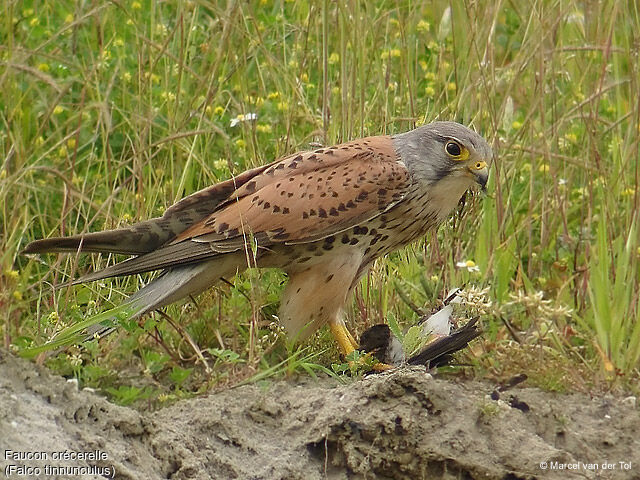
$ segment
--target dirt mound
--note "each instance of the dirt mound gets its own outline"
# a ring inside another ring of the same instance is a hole
[[[515,401],[505,392],[497,402],[488,396],[493,387],[479,382],[454,383],[433,378],[417,367],[340,384],[332,379],[297,383],[277,381],[267,387],[247,386],[182,402],[149,415],[112,404],[90,391],[78,391],[77,385],[0,350],[0,466],[10,478],[25,478],[23,468],[32,468],[27,478],[74,478],[75,471],[85,478],[140,478],[343,479],[385,478],[402,479],[431,478],[496,479],[569,478],[640,478],[640,417],[633,400],[552,394],[526,388],[514,389]]]

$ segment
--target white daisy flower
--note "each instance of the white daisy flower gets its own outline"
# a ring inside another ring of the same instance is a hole
[[[466,261],[457,262],[456,265],[457,268],[466,268],[468,272],[480,272],[480,270],[479,266],[477,266],[473,260],[464,260]]]
[[[253,113],[242,114],[238,114],[235,118],[231,119],[230,123],[230,127],[234,127],[238,125],[239,123],[244,122],[253,121],[257,120],[258,116],[257,113]]]

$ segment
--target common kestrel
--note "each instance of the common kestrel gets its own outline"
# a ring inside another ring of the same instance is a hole
[[[190,195],[169,208],[163,216],[115,230],[34,241],[25,248],[24,253],[76,251],[127,254],[135,257],[77,279],[76,283],[163,269],[162,274],[125,300],[133,316],[137,316],[203,291],[223,277],[230,277],[249,267],[275,267],[286,271],[289,279],[281,299],[279,318],[292,338],[302,341],[327,322],[345,355],[350,353],[358,346],[345,326],[341,311],[351,291],[375,259],[419,238],[446,219],[465,192],[476,184],[485,187],[492,155],[491,148],[481,136],[464,126],[453,122],[435,122],[402,134],[368,137],[329,147],[293,154],[267,165],[255,168]]]

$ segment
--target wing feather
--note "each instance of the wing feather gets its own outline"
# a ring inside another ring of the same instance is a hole
[[[177,235],[172,241],[149,252],[78,279],[76,283],[167,268],[199,262],[246,248],[253,242],[263,249],[278,243],[293,244],[312,242],[364,223],[381,214],[402,201],[410,183],[409,174],[403,163],[398,160],[389,137],[371,137],[334,147],[292,155],[264,167],[260,171],[252,170],[238,177],[237,189],[230,187],[229,181],[217,185],[217,204],[207,204],[209,214]],[[206,189],[183,200],[167,211],[166,216],[181,215],[181,212],[197,212],[200,216],[206,211],[197,201],[199,193],[205,203],[210,196]],[[222,184],[226,200],[220,201]]]
[[[314,241],[368,221],[391,208],[403,199],[409,184],[409,174],[405,166],[395,156],[389,137],[372,137],[362,140],[366,145],[356,142],[337,147],[336,153],[328,154],[324,151],[308,152],[275,164],[237,191],[226,205],[179,235],[172,243],[178,243],[186,240],[209,243],[226,248],[244,248],[244,236],[251,235],[255,238],[262,234],[262,240],[268,244],[281,243],[302,243]]]
[[[138,255],[154,251],[174,238],[186,229],[209,215],[227,201],[231,195],[270,166],[264,165],[244,172],[233,178],[205,188],[186,197],[167,209],[161,217],[140,222],[130,226],[112,230],[37,240],[28,244],[22,253],[65,252],[87,252]]]

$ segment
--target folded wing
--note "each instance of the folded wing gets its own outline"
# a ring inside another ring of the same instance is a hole
[[[397,160],[390,137],[371,137],[334,147],[292,155],[260,169],[254,169],[236,178],[235,188],[231,189],[227,181],[188,197],[171,208],[162,218],[177,218],[188,215],[188,220],[180,222],[180,226],[191,224],[177,233],[178,228],[170,230],[163,238],[170,239],[149,252],[147,243],[141,255],[80,278],[77,283],[115,276],[134,274],[206,261],[214,257],[244,249],[251,242],[264,251],[274,244],[296,244],[316,241],[366,222],[391,208],[403,199],[409,182],[409,174],[402,162]],[[196,222],[190,223],[195,217],[199,217]],[[202,202],[197,201],[200,193]]]

